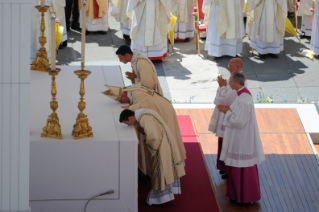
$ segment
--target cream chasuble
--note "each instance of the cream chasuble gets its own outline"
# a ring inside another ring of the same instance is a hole
[[[314,8],[314,1],[316,0],[301,0],[300,3],[300,5],[298,9],[297,15],[300,16],[311,16],[312,14],[310,10],[310,8]]]
[[[126,13],[127,7],[129,0],[112,0],[112,4],[113,4],[111,15],[119,22],[127,28],[130,29],[131,27],[131,21],[127,15]]]
[[[283,38],[285,34],[285,19],[287,16],[287,4],[286,0],[247,0],[247,5],[246,12],[249,17],[249,21],[248,25],[250,29],[248,37],[251,39],[251,32],[253,25],[256,25],[256,37],[265,43],[275,43],[279,42],[279,40]],[[265,12],[265,20],[262,18]],[[276,32],[273,31],[276,30]]]
[[[157,73],[155,67],[151,61],[141,53],[138,51],[134,51],[132,60],[131,65],[137,77],[136,79],[135,77],[135,83],[141,82],[142,85],[147,87],[162,95],[163,95],[163,92],[158,79]]]
[[[194,8],[194,0],[171,0],[172,4],[172,14],[177,17],[177,21],[180,23],[188,23],[189,21],[193,16],[192,16]]]
[[[105,17],[103,16],[107,14],[108,2],[108,0],[96,0],[97,3],[99,8],[98,14],[98,18],[100,18]],[[94,4],[93,0],[87,0],[86,11],[86,15],[91,19],[95,19],[94,14]],[[82,5],[82,0],[78,0],[79,4],[79,11],[81,11]]]
[[[129,95],[131,105],[129,109],[133,111],[143,108],[151,109],[158,113],[167,124],[173,135],[177,144],[180,154],[181,159],[184,160],[186,159],[186,151],[182,139],[179,127],[176,113],[170,101],[164,97],[157,94],[152,90],[143,87],[140,83],[136,83],[133,88],[124,88],[122,92],[130,92],[131,95]]]
[[[165,190],[166,185],[172,184],[174,180],[179,178],[185,175],[183,160],[180,158],[180,154],[175,140],[173,135],[169,128],[159,114],[154,111],[149,109],[145,109],[140,115],[137,120],[142,128],[144,129],[146,136],[146,141],[144,144],[148,150],[151,157],[150,172],[152,187],[152,189],[157,190]]]
[[[144,47],[155,46],[161,43],[167,39],[167,35],[170,29],[170,20],[171,4],[170,0],[130,0],[128,4],[127,11],[127,16],[132,20],[131,29],[131,39],[139,45]]]
[[[209,27],[210,14],[213,3],[215,3],[215,17],[219,38],[223,39],[234,40],[242,38],[244,35],[244,30],[239,30],[244,27],[242,19],[243,15],[241,10],[237,8],[243,8],[241,1],[227,0],[204,0],[203,5],[203,12],[205,15],[204,24]],[[241,31],[243,33],[237,33]]]

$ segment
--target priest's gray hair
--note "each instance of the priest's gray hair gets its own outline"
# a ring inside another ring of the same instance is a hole
[[[233,76],[232,80],[235,84],[235,82],[239,82],[240,85],[244,86],[245,84],[245,76],[241,73],[237,72],[233,72],[232,75]]]

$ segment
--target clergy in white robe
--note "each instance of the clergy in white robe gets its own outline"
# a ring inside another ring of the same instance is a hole
[[[162,204],[170,201],[174,199],[174,194],[181,194],[180,176],[181,177],[185,175],[183,161],[180,157],[179,151],[173,135],[169,128],[162,118],[153,110],[142,108],[134,112],[127,109],[120,114],[120,122],[132,126],[138,124],[139,126],[138,131],[144,134],[146,138],[144,144],[150,155],[151,160],[150,167],[150,173],[152,188],[148,195],[146,202],[150,205],[155,204]]]
[[[129,46],[123,45],[115,52],[118,56],[119,60],[125,64],[129,62],[131,62],[131,67],[132,65],[133,72],[127,72],[125,73],[128,79],[129,79],[133,82],[131,83],[136,83],[141,82],[142,85],[149,88],[153,90],[163,96],[163,92],[158,79],[157,74],[155,67],[151,61],[143,54],[141,52],[137,51],[132,52],[132,51]]]
[[[319,0],[316,0],[315,5],[315,12],[313,20],[313,27],[311,39],[310,48],[315,54],[319,55]]]
[[[188,38],[193,38],[194,36],[193,14],[194,10],[194,0],[171,0],[172,4],[172,14],[177,17],[177,22],[175,23],[174,30],[174,39],[180,41],[186,41],[190,39]]]
[[[129,0],[112,0],[110,3],[110,5],[112,9],[111,14],[116,20],[116,21],[120,22],[120,27],[124,36],[124,38],[126,42],[127,45],[130,45],[130,39],[131,21],[129,17],[128,17],[126,13]]]
[[[229,82],[230,81],[223,79],[220,75],[217,80],[219,86],[217,90],[216,96],[214,100],[214,104],[216,105],[211,118],[208,130],[213,132],[218,138],[218,150],[216,166],[219,171],[220,169],[220,174],[222,174],[222,178],[225,179],[227,178],[227,167],[224,161],[220,160],[220,155],[222,147],[225,128],[223,125],[223,121],[225,116],[226,115],[218,110],[218,105],[231,105],[235,100],[237,96],[237,92],[230,87]],[[234,59],[230,60],[228,67],[231,74],[235,72],[242,73],[242,61],[238,57]],[[246,81],[245,84],[246,86]]]
[[[109,26],[108,25],[108,0],[87,0],[86,11],[86,30],[89,32],[98,32],[104,34],[108,31]],[[82,0],[79,0],[80,21],[80,26],[82,29]]]
[[[128,17],[132,20],[130,36],[131,36],[131,47],[133,51],[138,50],[152,60],[160,60],[167,56],[167,35],[170,30],[171,12],[171,0],[129,0],[127,9],[127,13]]]
[[[312,32],[312,23],[311,18],[312,12],[311,14],[310,8],[313,8],[314,4],[314,0],[301,0],[300,3],[297,14],[298,16],[302,16],[302,18],[301,31],[303,32],[303,36],[311,36]]]
[[[287,16],[287,4],[286,0],[247,0],[247,5],[246,12],[249,17],[249,21],[248,25],[250,29],[249,30],[248,37],[250,40],[250,46],[259,53],[261,59],[265,59],[267,54],[274,58],[278,58],[278,54],[282,51],[284,47],[283,42],[283,38],[285,34],[285,19]]]
[[[208,51],[208,54],[215,57],[220,57],[226,55],[234,57],[238,54],[242,52],[242,39],[245,34],[242,9],[243,7],[241,0],[204,0],[203,7],[203,12],[205,16],[204,24],[208,27],[207,31],[207,35],[205,45],[205,50]]]
[[[243,74],[235,73],[229,78],[229,84],[233,90],[236,90],[238,96],[231,106],[227,105],[219,105],[218,108],[221,112],[225,113],[225,117],[223,121],[223,125],[225,128],[223,144],[220,159],[223,160],[228,167],[227,190],[226,194],[230,199],[231,202],[244,203],[248,203],[260,200],[261,196],[257,164],[259,164],[265,160],[265,156],[263,150],[256,118],[254,104],[252,96],[249,90],[244,86],[245,78]]]

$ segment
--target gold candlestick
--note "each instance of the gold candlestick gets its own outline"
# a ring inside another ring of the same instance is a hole
[[[76,122],[73,128],[72,134],[74,139],[77,139],[89,137],[93,137],[92,127],[88,124],[89,120],[85,114],[83,112],[86,107],[86,102],[83,101],[84,99],[85,92],[84,81],[87,77],[87,76],[91,74],[91,71],[85,70],[84,69],[84,63],[81,63],[81,65],[82,69],[74,72],[81,80],[80,89],[79,93],[81,97],[80,100],[81,100],[78,104],[78,108],[80,111],[76,119]]]
[[[44,35],[44,32],[46,28],[45,25],[44,13],[47,12],[50,6],[40,7],[42,6],[38,5],[34,7],[41,13],[41,20],[40,29],[42,33],[42,34],[39,38],[39,42],[41,45],[41,46],[37,52],[36,55],[36,57],[32,62],[31,70],[44,71],[50,68],[49,65],[49,61],[47,57],[47,54],[45,46],[44,48],[45,43],[46,45],[47,39]]]
[[[59,119],[57,114],[56,111],[58,107],[58,102],[56,101],[56,97],[57,93],[55,79],[61,69],[57,68],[56,69],[56,70],[47,69],[46,71],[52,76],[51,90],[52,100],[50,103],[50,108],[54,111],[48,116],[47,123],[43,128],[43,131],[41,135],[41,137],[49,137],[58,139],[62,139],[61,127],[59,123]]]

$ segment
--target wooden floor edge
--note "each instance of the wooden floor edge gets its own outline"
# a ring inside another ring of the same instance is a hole
[[[218,205],[219,212],[222,212],[220,204],[218,198],[218,196],[215,190],[214,183],[212,181],[209,170],[203,151],[202,146],[198,139],[197,140],[197,141],[200,147],[201,153],[206,169],[210,182],[212,189],[213,190],[217,205]],[[195,128],[194,121],[193,123],[192,117],[193,116],[189,115],[190,116],[193,127],[194,130],[197,138],[199,137]]]

